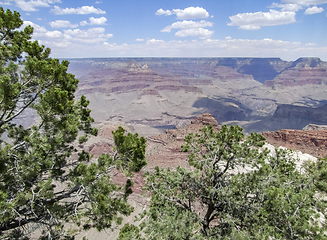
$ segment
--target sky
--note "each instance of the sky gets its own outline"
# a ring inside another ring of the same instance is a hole
[[[177,0],[52,0],[0,0],[0,7],[20,12],[24,23],[22,27],[30,25],[34,28],[33,39],[47,47],[51,48],[51,57],[60,58],[91,58],[132,57],[279,57],[288,61],[293,61],[300,57],[318,57],[327,62],[327,0]]]

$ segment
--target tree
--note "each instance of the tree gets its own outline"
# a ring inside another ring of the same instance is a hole
[[[181,150],[189,152],[189,164],[196,170],[189,170],[179,167],[174,170],[156,168],[153,174],[147,174],[146,189],[152,192],[149,210],[143,213],[140,217],[142,221],[138,231],[131,227],[123,228],[122,236],[128,236],[124,239],[132,239],[133,233],[140,234],[141,229],[146,239],[326,239],[326,226],[324,219],[326,212],[326,203],[325,199],[327,178],[327,158],[321,159],[317,162],[309,162],[300,167],[297,166],[289,151],[283,150],[276,150],[276,155],[269,155],[267,150],[258,150],[263,146],[265,138],[261,135],[254,133],[245,138],[239,126],[224,127],[217,133],[211,126],[203,128],[201,134],[190,134],[185,139],[186,143]]]
[[[74,96],[78,83],[72,74],[67,73],[68,62],[50,58],[50,49],[40,45],[35,41],[30,40],[34,29],[29,26],[23,30],[19,30],[23,23],[18,12],[5,11],[1,6],[0,11],[0,161],[0,235],[2,239],[23,239],[28,238],[30,232],[37,228],[40,232],[40,239],[72,239],[79,230],[95,227],[99,230],[110,227],[114,222],[118,223],[122,220],[121,216],[130,214],[134,209],[127,203],[127,198],[131,191],[132,181],[128,180],[125,186],[119,187],[112,183],[109,174],[112,169],[116,167],[130,175],[135,171],[139,171],[145,164],[145,139],[131,134],[126,135],[124,129],[120,128],[113,133],[116,146],[115,156],[101,155],[96,162],[90,162],[91,156],[85,151],[78,151],[77,146],[87,141],[88,137],[97,134],[97,130],[91,126],[92,120],[88,107],[89,101],[83,96],[76,102]],[[29,119],[34,119],[34,124],[29,124]]]

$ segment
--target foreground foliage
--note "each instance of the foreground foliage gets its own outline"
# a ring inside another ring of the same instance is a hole
[[[235,126],[228,127],[224,126],[218,133],[211,127],[203,127],[201,134],[190,134],[185,139],[186,145],[181,148],[189,153],[189,163],[196,170],[192,171],[179,167],[174,170],[156,168],[154,174],[147,174],[146,189],[152,192],[149,210],[141,215],[142,221],[139,227],[129,225],[124,227],[120,234],[120,239],[326,239],[326,225],[324,221],[326,210],[326,202],[322,196],[326,196],[327,185],[327,158],[321,159],[317,162],[309,162],[298,168],[288,150],[276,150],[276,155],[268,154],[267,150],[259,151],[258,148],[264,145],[264,137],[258,134],[253,134],[244,139],[241,127]]]
[[[22,30],[18,30],[23,23],[18,12],[0,10],[0,138],[0,239],[21,239],[28,238],[29,234],[37,229],[41,239],[70,239],[82,229],[94,227],[100,230],[110,227],[114,222],[119,223],[123,220],[120,216],[130,214],[134,209],[126,203],[127,197],[131,192],[132,181],[128,180],[125,186],[119,187],[111,182],[109,173],[115,167],[130,175],[134,171],[139,171],[145,164],[145,139],[131,134],[124,134],[125,130],[121,128],[113,133],[116,147],[114,156],[104,155],[100,157],[96,163],[89,163],[90,155],[84,151],[78,151],[77,145],[86,142],[89,136],[97,134],[97,129],[90,127],[93,120],[87,107],[89,103],[83,95],[77,102],[74,96],[79,81],[71,74],[67,73],[68,62],[50,58],[50,49],[42,47],[35,41],[30,41],[33,28],[29,26]],[[33,119],[35,124],[28,123]]]

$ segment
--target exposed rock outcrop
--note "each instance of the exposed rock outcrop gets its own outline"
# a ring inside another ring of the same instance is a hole
[[[265,132],[261,133],[266,137],[267,142],[276,146],[283,146],[287,148],[301,151],[301,152],[309,154],[316,157],[323,157],[327,155],[327,130],[298,130],[285,129],[272,132]]]
[[[213,125],[216,131],[220,131],[220,127],[218,123],[212,115],[208,113],[199,116],[192,120],[190,124],[181,128],[177,129],[168,129],[165,133],[155,136],[147,137],[147,155],[148,164],[145,169],[152,170],[155,166],[159,166],[165,168],[169,167],[171,168],[179,166],[188,167],[187,158],[187,153],[181,152],[181,147],[184,143],[184,138],[192,132],[196,133],[200,131],[201,128],[206,125]]]
[[[205,113],[200,116],[196,117],[195,119],[191,121],[191,124],[213,125],[214,127],[218,127],[219,126],[218,123],[214,117],[209,113]]]
[[[319,125],[313,124],[309,124],[302,129],[303,130],[327,130],[327,125]]]

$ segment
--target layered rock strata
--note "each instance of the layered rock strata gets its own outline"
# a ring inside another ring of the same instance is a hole
[[[278,146],[283,146],[289,149],[297,150],[311,155],[317,157],[322,157],[327,156],[327,130],[298,130],[285,129],[272,132],[265,132],[261,133],[266,137],[267,142],[273,145]]]

